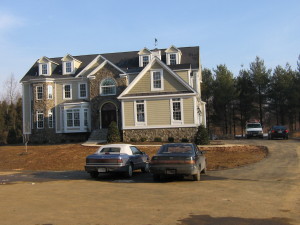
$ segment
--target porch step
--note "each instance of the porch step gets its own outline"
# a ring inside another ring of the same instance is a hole
[[[96,129],[98,130],[93,130],[88,140],[88,141],[93,142],[97,142],[95,141],[101,142],[105,142],[107,141],[107,137],[108,129]]]

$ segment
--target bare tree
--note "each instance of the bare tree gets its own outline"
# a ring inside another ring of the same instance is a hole
[[[8,103],[13,104],[11,103],[16,103],[17,99],[21,97],[21,86],[17,80],[15,78],[13,73],[12,73],[5,82],[4,95],[3,99],[5,99]]]

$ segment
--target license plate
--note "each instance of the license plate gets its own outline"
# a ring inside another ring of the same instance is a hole
[[[282,131],[278,131],[278,133],[282,133]]]
[[[98,168],[98,172],[106,172],[106,168]]]
[[[174,169],[168,169],[170,170],[166,170],[166,174],[176,174],[176,170]]]

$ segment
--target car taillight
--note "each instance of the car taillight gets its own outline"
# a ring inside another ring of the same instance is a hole
[[[118,163],[123,163],[123,160],[122,159],[118,159],[117,162]]]
[[[287,133],[290,131],[286,130],[284,131]]]
[[[275,133],[275,130],[270,131],[273,133]]]
[[[185,164],[195,164],[195,160],[191,158],[186,158],[184,161]]]

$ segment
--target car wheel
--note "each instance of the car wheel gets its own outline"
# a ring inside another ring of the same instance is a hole
[[[286,140],[288,140],[288,136],[286,136]]]
[[[196,181],[200,181],[200,169],[198,169],[196,174],[194,175],[193,176],[193,180]]]
[[[153,181],[160,181],[161,179],[160,180],[160,175],[158,174],[153,174]]]
[[[146,163],[144,168],[143,168],[140,170],[144,173],[148,173],[150,171],[149,164],[150,163]]]
[[[133,169],[132,164],[129,164],[128,169],[126,173],[126,177],[132,177],[133,171]]]
[[[99,174],[99,172],[95,171],[91,172],[90,173],[91,178],[97,178]]]

